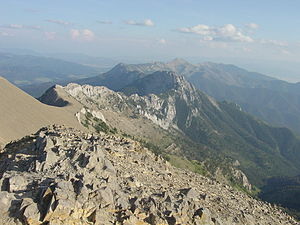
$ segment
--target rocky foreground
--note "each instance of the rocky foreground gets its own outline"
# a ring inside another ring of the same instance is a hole
[[[225,185],[209,179],[200,175],[172,167],[165,160],[142,147],[139,143],[126,138],[102,134],[98,136],[83,133],[79,131],[58,126],[51,126],[40,130],[37,134],[25,137],[20,141],[9,144],[0,155],[0,224],[122,224],[206,224],[211,225],[254,224],[298,224],[295,220],[277,208],[254,199]]]

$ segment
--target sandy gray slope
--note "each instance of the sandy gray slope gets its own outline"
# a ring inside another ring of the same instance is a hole
[[[0,146],[6,144],[6,143],[37,131],[42,126],[53,124],[62,124],[73,127],[80,128],[82,127],[77,121],[75,114],[77,109],[80,108],[79,105],[73,104],[62,108],[45,105],[16,87],[5,79],[0,76]]]

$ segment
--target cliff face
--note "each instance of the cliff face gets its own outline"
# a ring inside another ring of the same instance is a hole
[[[201,116],[203,120],[208,119],[201,115],[201,108],[213,108],[220,110],[218,103],[210,97],[205,95],[197,90],[181,76],[179,76],[173,72],[157,72],[143,78],[121,90],[123,92],[115,92],[105,87],[101,86],[80,85],[76,84],[69,84],[63,88],[66,92],[87,107],[105,109],[121,112],[128,111],[145,117],[152,121],[155,124],[167,130],[171,127],[178,129],[178,123],[187,124],[187,125],[191,123],[191,118],[195,116]],[[188,111],[186,118],[180,118],[180,111],[182,107],[178,105],[183,102]],[[47,91],[42,98],[46,102],[48,98]],[[48,97],[52,99],[52,95]]]
[[[210,167],[218,167],[222,164],[227,167],[224,158],[232,162],[238,160],[240,163],[239,167],[249,179],[252,184],[262,186],[265,178],[272,176],[284,176],[297,175],[300,171],[299,163],[300,155],[299,149],[300,141],[289,129],[273,127],[243,112],[238,105],[226,102],[218,102],[198,90],[181,76],[171,72],[156,72],[140,79],[125,87],[122,92],[115,92],[105,87],[97,86],[70,84],[62,88],[67,94],[95,113],[102,114],[101,118],[105,119],[109,125],[132,135],[140,137],[146,133],[149,140],[165,148],[175,142],[182,150],[182,155],[192,160],[209,161]],[[82,114],[81,122],[88,126],[89,121]],[[156,133],[164,133],[160,138]],[[226,171],[235,177],[235,173]],[[285,140],[290,140],[288,144]]]
[[[97,131],[127,133],[138,139],[143,139],[154,151],[170,158],[170,162],[177,166],[181,166],[214,177],[220,181],[228,183],[248,191],[254,186],[262,187],[266,178],[274,176],[285,176],[296,175],[300,172],[299,164],[300,154],[299,150],[300,142],[289,129],[273,127],[262,121],[258,120],[243,112],[238,104],[223,102],[218,102],[196,89],[182,77],[172,72],[157,72],[141,78],[123,89],[124,93],[113,91],[105,87],[97,87],[86,85],[70,84],[58,89],[68,97],[69,102],[79,102],[83,108],[76,114],[79,121],[88,128]]]
[[[34,135],[29,136],[6,146],[5,152],[0,155],[0,177],[1,195],[0,224],[147,224],[209,224],[213,225],[228,224],[298,224],[289,216],[273,207],[234,190],[230,187],[194,173],[174,168],[169,163],[145,149],[137,142],[119,136],[99,135],[93,135],[60,126],[50,126],[42,129]]]

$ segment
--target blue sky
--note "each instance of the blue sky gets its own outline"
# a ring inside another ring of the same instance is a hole
[[[128,57],[149,60],[159,60],[177,57],[192,58],[209,58],[235,62],[239,59],[250,60],[268,60],[279,62],[293,62],[298,63],[300,58],[300,1],[296,0],[210,0],[150,0],[64,0],[0,0],[0,48],[24,48],[44,52],[77,52],[91,55],[109,57]]]

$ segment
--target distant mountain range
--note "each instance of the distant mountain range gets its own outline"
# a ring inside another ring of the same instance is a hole
[[[201,90],[220,101],[226,100],[239,104],[244,111],[256,116],[272,124],[279,126],[285,126],[291,128],[300,135],[300,83],[290,83],[263,75],[263,74],[252,72],[242,69],[233,65],[210,63],[193,64],[181,59],[176,59],[167,63],[160,62],[141,64],[123,64],[122,62],[106,73],[97,76],[74,81],[81,84],[102,85],[117,91],[129,85],[133,82],[151,73],[158,71],[172,71],[184,76],[189,81]]]
[[[48,57],[28,55],[20,55],[0,52],[0,75],[4,77],[15,84],[19,86],[49,82],[58,82],[64,80],[72,80],[90,76],[94,76],[102,71],[94,67],[87,66],[80,64],[62,60]]]
[[[151,73],[158,71],[172,71],[184,76],[189,81],[202,91],[220,101],[228,101],[236,103],[241,106],[242,110],[270,123],[279,126],[284,126],[290,128],[299,135],[300,133],[300,83],[290,83],[280,80],[255,72],[251,72],[229,64],[206,63],[192,64],[182,59],[176,59],[167,63],[159,62],[140,64],[126,64],[120,63],[107,72],[94,76],[100,73],[99,68],[86,66],[55,59],[36,56],[16,55],[4,53],[0,55],[0,73],[8,79],[18,85],[25,91],[35,97],[39,97],[42,93],[50,87],[56,84],[66,85],[70,82],[75,82],[81,84],[102,85],[116,91],[121,90],[129,85],[133,82]],[[81,62],[89,59],[79,55],[77,60]],[[88,78],[78,79],[75,77],[85,76]],[[69,59],[74,59],[75,56],[71,55]],[[106,63],[113,63],[110,60]],[[67,59],[69,55],[64,55]]]
[[[47,54],[48,56],[66,61],[75,63],[88,66],[91,67],[93,67],[103,72],[105,72],[107,71],[117,64],[119,61],[104,57],[99,57],[91,56],[83,54],[77,53],[56,53],[52,54]]]

